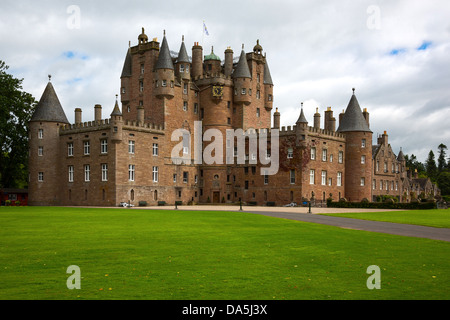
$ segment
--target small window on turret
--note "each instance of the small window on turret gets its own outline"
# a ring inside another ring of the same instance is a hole
[[[38,129],[38,139],[43,139],[43,129]]]
[[[167,80],[162,80],[162,87],[166,87],[167,85]]]
[[[183,64],[181,64],[180,67],[180,72],[184,72],[185,69]]]
[[[245,95],[246,93],[246,89],[244,88],[242,88],[241,93],[241,95]]]
[[[144,69],[144,64],[141,64],[141,74],[144,74],[145,68]]]

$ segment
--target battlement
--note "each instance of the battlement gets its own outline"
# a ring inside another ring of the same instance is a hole
[[[72,134],[81,132],[85,132],[103,130],[109,130],[111,126],[110,119],[101,119],[103,120],[83,122],[75,124],[69,124],[60,126],[60,134]],[[123,124],[123,128],[126,130],[136,130],[136,129],[148,132],[154,132],[156,131],[160,133],[164,133],[164,126],[146,122],[142,123],[135,120],[130,121],[126,120]]]
[[[336,132],[310,126],[307,127],[308,134],[318,136],[318,135],[331,137],[345,139],[345,134],[343,133]],[[292,125],[294,126],[282,126],[280,132],[280,136],[290,135],[296,133],[296,125]]]

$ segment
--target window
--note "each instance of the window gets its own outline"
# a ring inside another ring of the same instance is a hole
[[[39,182],[43,182],[44,180],[44,173],[42,172],[38,172],[38,180]]]
[[[68,143],[68,156],[73,156],[73,152],[74,148],[73,143]]]
[[[89,155],[90,153],[90,142],[88,141],[84,141],[84,155]]]
[[[290,170],[290,184],[295,184],[295,170]]]
[[[333,162],[333,156],[334,155],[330,154],[329,159],[330,162]]]
[[[177,181],[177,174],[173,174],[173,182],[176,183]]]
[[[101,165],[102,175],[102,181],[107,181],[108,179],[108,166],[107,164],[103,164]]]
[[[384,162],[384,172],[388,172],[388,163],[386,162]]]
[[[246,189],[247,191],[249,184],[247,180],[246,180],[244,185],[244,189]]]
[[[383,188],[383,180],[380,180],[380,190],[384,189]]]
[[[162,80],[162,87],[166,87],[167,85],[167,80]]]
[[[180,72],[184,72],[185,69],[183,64],[181,64],[180,67]]]
[[[158,145],[157,143],[153,143],[153,156],[158,156]]]
[[[188,109],[188,105],[187,101],[184,101],[183,104],[183,111],[187,111]]]
[[[322,152],[322,161],[327,161],[327,149],[323,149]]]
[[[134,154],[135,152],[135,141],[131,140],[129,140],[128,151],[130,154]]]
[[[379,171],[379,160],[377,160],[376,163],[376,171]]]
[[[141,64],[140,66],[141,74],[144,74],[145,68],[144,69],[144,64]]]
[[[374,191],[376,188],[376,179],[373,179],[373,187],[372,185]]]
[[[268,101],[272,101],[272,99],[273,99],[271,94],[268,94]]]
[[[90,181],[90,165],[84,165],[85,181],[88,182]]]
[[[43,129],[38,129],[38,139],[43,139]]]
[[[260,108],[257,108],[256,111],[256,117],[260,117]]]
[[[315,171],[314,169],[310,169],[310,184],[314,184],[315,182]]]
[[[126,88],[124,87],[121,88],[121,93],[124,94],[126,93]]]
[[[183,93],[186,94],[188,93],[188,86],[185,82],[183,88]]]
[[[316,156],[316,149],[317,148],[313,147],[311,149],[311,160],[315,160]]]
[[[153,167],[152,174],[153,182],[158,182],[158,167]]]
[[[366,139],[362,139],[361,143],[361,147],[364,148],[366,147]]]
[[[343,163],[343,151],[339,151],[338,156],[338,163]]]
[[[259,99],[260,99],[260,90],[257,90],[256,94],[256,98]]]
[[[328,178],[328,186],[332,186],[332,178]]]
[[[131,165],[130,163],[128,170],[129,176],[129,181],[135,181],[135,165]]]
[[[68,166],[68,180],[69,182],[73,182],[74,172],[74,167],[75,166],[72,165]]]
[[[183,183],[188,183],[188,172],[183,172]]]
[[[244,88],[242,88],[241,93],[241,95],[245,95],[246,93],[246,89]]]
[[[366,157],[367,156],[363,155],[361,157],[361,164],[365,164]]]
[[[194,183],[197,184],[198,182],[198,175],[195,175],[194,178]]]
[[[339,172],[337,174],[337,186],[342,186],[342,174],[343,173]]]
[[[198,103],[194,103],[194,114],[197,114],[198,112]]]
[[[143,92],[144,88],[143,81],[141,81],[143,80],[139,81],[139,91],[142,92]]]
[[[231,119],[229,116],[227,119],[227,124],[231,124]]]
[[[360,184],[361,186],[365,186],[365,178],[363,177],[361,177]]]
[[[322,171],[321,174],[321,183],[322,185],[326,185],[327,173],[326,171]]]
[[[106,154],[108,151],[108,146],[107,141],[106,139],[102,139],[101,142],[101,152],[102,154]]]
[[[43,146],[39,146],[38,149],[38,156],[43,156]]]

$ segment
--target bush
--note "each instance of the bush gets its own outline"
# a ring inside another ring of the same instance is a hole
[[[6,200],[5,203],[6,206],[9,206],[11,204],[11,200]]]

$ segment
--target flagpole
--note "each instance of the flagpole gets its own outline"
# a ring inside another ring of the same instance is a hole
[[[205,22],[203,19],[202,32],[202,48],[204,45],[204,30]]]

